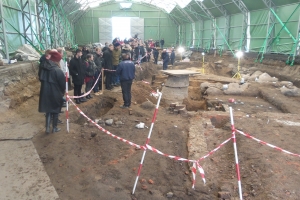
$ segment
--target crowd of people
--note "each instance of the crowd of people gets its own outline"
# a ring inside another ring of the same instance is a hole
[[[134,37],[123,41],[118,38],[113,39],[112,44],[105,43],[104,48],[96,47],[92,49],[85,47],[76,50],[73,58],[66,65],[66,60],[63,59],[63,48],[47,50],[40,60],[39,71],[39,79],[41,83],[39,105],[39,112],[45,113],[46,119],[46,133],[50,133],[50,124],[52,119],[53,132],[57,132],[61,130],[56,126],[60,121],[58,116],[65,101],[64,97],[66,80],[65,76],[67,71],[71,77],[74,89],[74,96],[82,96],[82,89],[85,83],[85,92],[90,91],[94,84],[93,92],[96,96],[101,95],[100,90],[104,89],[110,90],[121,85],[124,103],[120,108],[129,108],[131,104],[131,88],[132,82],[135,77],[135,65],[144,62],[149,62],[153,56],[154,63],[157,64],[159,56],[159,48],[162,49],[161,58],[163,62],[163,70],[166,70],[170,61],[174,66],[175,56],[175,52],[174,48],[170,49],[163,49],[164,43],[164,38],[157,42],[153,41],[152,39],[145,41],[140,40],[137,35]],[[84,97],[75,98],[76,104],[81,104],[92,98],[91,93]],[[103,86],[101,72],[104,72],[105,80]]]

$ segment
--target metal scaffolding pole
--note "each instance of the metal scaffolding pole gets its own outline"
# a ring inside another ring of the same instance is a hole
[[[6,35],[5,19],[4,21],[3,17],[4,13],[3,12],[3,4],[2,0],[0,0],[0,28],[2,29],[2,33],[0,33],[0,44],[1,50],[4,54],[6,59],[10,59],[9,58],[8,43]]]
[[[179,6],[176,6],[176,8],[182,15],[187,17],[191,23],[194,23],[194,20],[189,16],[191,15],[188,15],[186,11],[183,9],[179,8]],[[192,42],[193,39],[191,38],[190,37],[191,41],[187,40],[190,38],[186,38],[186,34],[185,36],[185,40],[186,44],[185,44],[188,48]],[[193,31],[192,29],[191,31]]]
[[[34,36],[34,34],[32,30],[32,26],[31,11],[30,2],[29,0],[23,1],[25,0],[20,0],[21,6],[20,4],[22,15],[22,20],[23,30],[23,34],[32,44],[34,44],[33,34]],[[26,45],[28,42],[26,39],[25,41]],[[26,12],[26,9],[28,9],[28,12]],[[27,18],[27,23],[26,21]]]
[[[215,43],[216,33],[215,22],[215,18],[206,7],[202,2],[195,1],[196,3],[202,10],[212,22],[212,30],[211,41],[208,47],[208,52],[211,48],[211,45],[213,46],[212,48],[215,49]]]
[[[224,35],[226,42],[225,40],[223,46],[227,46],[224,44],[228,43],[229,45],[229,39],[230,23],[230,15],[229,15],[227,10],[225,8],[221,3],[220,0],[211,0],[211,1],[218,10],[222,13],[225,18],[225,22]]]
[[[40,49],[43,49],[44,50],[50,48],[49,47],[47,37],[46,17],[46,11],[44,7],[44,3],[43,0],[36,0],[36,7],[37,15],[38,21],[37,19],[38,25],[38,36],[41,44],[43,45],[44,49],[42,47],[40,44]]]
[[[275,18],[271,11],[272,8],[274,10],[276,6],[273,2],[272,0],[262,0],[269,10],[268,24],[267,33],[267,38],[268,38],[266,43],[264,47],[263,53],[271,52],[272,47],[271,44],[274,39],[275,35]]]
[[[243,29],[241,38],[239,46],[239,50],[243,50],[243,46],[244,47],[246,46],[247,32],[248,27],[249,29],[248,25],[248,21],[249,11],[245,4],[244,4],[242,0],[232,0],[233,3],[238,7],[241,12],[242,12],[244,21],[243,25]]]

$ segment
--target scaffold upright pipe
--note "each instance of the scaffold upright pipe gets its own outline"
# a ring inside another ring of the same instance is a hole
[[[236,137],[235,132],[236,132],[234,124],[233,116],[232,107],[228,108],[230,109],[230,117],[231,121],[232,135],[233,143],[235,156],[236,168],[237,177],[238,181],[239,192],[239,196],[240,200],[243,200],[242,193],[241,181],[240,176],[240,171],[238,159],[237,148],[236,141]]]
[[[68,62],[65,62],[66,66],[66,70],[65,74],[66,80],[66,120],[67,130],[69,133],[69,119],[68,104],[69,99],[68,92],[68,73],[67,66],[68,68],[67,63]]]
[[[147,139],[145,143],[145,146],[149,144],[152,132],[157,115],[160,102],[161,101],[162,93],[157,90],[157,92],[159,95],[159,97],[157,103],[156,108],[154,112],[151,125]],[[133,189],[132,194],[134,194],[140,174],[142,167],[143,163],[146,153],[146,149],[145,147],[143,154],[139,167],[137,175]]]

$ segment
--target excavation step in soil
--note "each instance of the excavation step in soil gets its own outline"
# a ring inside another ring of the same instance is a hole
[[[72,200],[85,199],[122,199],[126,200],[179,199],[229,199],[259,200],[266,199],[300,199],[300,151],[297,136],[300,124],[300,113],[299,70],[299,66],[288,66],[283,62],[274,59],[263,63],[255,63],[252,57],[241,58],[239,72],[243,80],[232,78],[237,72],[237,59],[229,56],[206,55],[204,65],[202,61],[202,54],[194,51],[188,61],[181,62],[178,58],[170,70],[162,70],[162,66],[147,62],[136,67],[136,76],[131,89],[131,108],[120,108],[124,104],[121,86],[116,86],[111,90],[104,90],[102,95],[91,94],[92,98],[80,104],[73,104],[73,100],[68,102],[68,110],[64,107],[58,118],[64,123],[58,125],[61,132],[45,134],[45,114],[38,112],[40,82],[37,77],[38,67],[37,63],[15,63],[0,69],[0,81],[4,86],[1,94],[0,111],[0,199],[68,199]],[[69,95],[73,96],[73,90],[69,90]],[[230,112],[231,108],[233,116],[231,121]],[[236,173],[239,165],[239,177]]]

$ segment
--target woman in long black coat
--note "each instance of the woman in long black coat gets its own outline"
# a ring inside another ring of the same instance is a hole
[[[52,132],[57,132],[61,129],[57,128],[58,120],[58,114],[60,113],[63,102],[63,97],[65,90],[66,83],[64,74],[55,61],[60,60],[62,56],[57,52],[50,52],[51,58],[47,60],[40,66],[41,70],[39,76],[41,84],[40,91],[39,106],[38,111],[46,114],[46,133],[50,133],[50,122],[53,117],[53,128]]]

